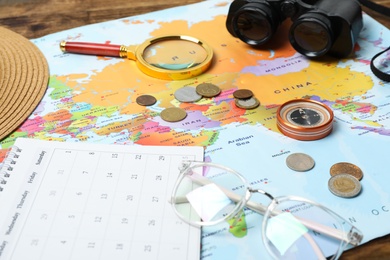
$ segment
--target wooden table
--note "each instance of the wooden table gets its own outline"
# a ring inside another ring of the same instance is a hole
[[[55,0],[0,0],[0,26],[6,27],[30,39],[40,37],[55,32],[88,24],[106,21],[140,14],[176,6],[199,2],[199,0],[125,0],[69,0],[65,1]],[[390,234],[343,253],[342,259],[390,259]],[[390,18],[363,7],[363,10],[390,29]],[[390,0],[374,0],[374,2],[390,7]]]

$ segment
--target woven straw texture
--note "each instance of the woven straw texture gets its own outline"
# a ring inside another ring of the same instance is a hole
[[[49,71],[47,62],[43,54],[34,44],[24,37],[14,32],[0,26],[0,140],[2,140],[18,128],[31,114],[35,109],[43,97],[47,88],[49,76]]]

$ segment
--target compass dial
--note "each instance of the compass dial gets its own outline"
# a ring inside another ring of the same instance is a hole
[[[314,109],[310,108],[307,108],[299,107],[293,110],[292,110],[287,114],[287,118],[290,123],[298,125],[310,127],[311,126],[315,126],[319,124],[323,121],[323,117],[321,113]]]
[[[332,131],[333,113],[331,109],[322,103],[316,101],[305,99],[295,99],[297,100],[292,100],[285,103],[280,106],[277,113],[277,125],[280,131],[287,136],[300,140],[314,140],[322,138],[328,135]]]

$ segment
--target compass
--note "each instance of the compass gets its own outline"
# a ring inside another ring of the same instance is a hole
[[[283,134],[292,138],[305,141],[320,139],[330,134],[333,128],[333,117],[334,119],[333,111],[327,106],[319,102],[307,99],[297,99],[288,101],[280,106],[277,111],[277,127]]]

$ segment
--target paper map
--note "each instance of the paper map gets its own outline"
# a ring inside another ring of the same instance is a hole
[[[229,34],[225,26],[230,1],[212,0],[195,4],[68,30],[46,36],[32,41],[44,52],[50,67],[50,82],[46,95],[36,110],[18,130],[0,143],[2,156],[11,147],[17,137],[24,137],[71,142],[91,142],[124,145],[188,145],[205,147],[205,160],[229,166],[244,175],[252,186],[263,189],[275,196],[284,195],[296,195],[316,201],[332,209],[364,232],[364,242],[390,233],[390,176],[386,159],[390,143],[390,85],[379,80],[371,73],[369,66],[370,59],[377,53],[390,45],[390,31],[364,13],[363,18],[364,26],[355,49],[355,57],[341,60],[329,59],[318,61],[311,60],[299,54],[292,48],[287,39],[288,21],[280,28],[271,44],[263,49],[254,49]],[[162,81],[142,74],[133,61],[124,59],[71,54],[63,54],[58,47],[62,40],[81,41],[132,45],[141,43],[149,38],[167,34],[182,34],[200,38],[212,46],[215,56],[211,68],[203,75],[188,80],[176,81]],[[291,99],[303,97],[320,101],[331,107],[335,116],[333,132],[326,138],[315,141],[299,141],[286,137],[279,132],[276,126],[276,110],[279,105]],[[229,222],[223,229],[203,229],[201,259],[263,259],[267,255],[261,241],[261,215],[249,213],[245,216],[246,226],[239,232],[229,232]],[[328,190],[329,169],[336,162],[350,162],[360,167],[365,175],[361,181],[363,189],[359,196],[349,199],[337,197]],[[194,103],[181,103],[174,98],[174,91],[185,86],[195,86],[204,82],[212,83],[222,88],[222,93],[214,98],[204,98]],[[307,153],[315,160],[315,167],[307,172],[294,172],[285,165],[287,155],[297,152]],[[232,93],[239,88],[251,89],[262,105],[252,110],[244,110],[235,106]],[[170,123],[161,119],[160,112],[171,105],[185,109],[188,115],[182,122]],[[157,103],[149,107],[140,106],[134,101],[139,94],[150,94],[157,98]]]

